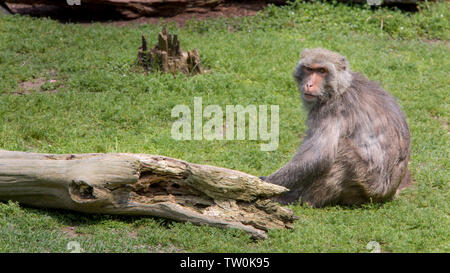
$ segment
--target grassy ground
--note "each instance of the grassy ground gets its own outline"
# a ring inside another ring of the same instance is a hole
[[[53,20],[16,16],[0,17],[0,149],[56,153],[127,152],[159,154],[194,162],[226,167],[257,175],[268,175],[287,162],[295,151],[305,130],[305,116],[291,74],[302,48],[319,46],[338,51],[347,56],[354,69],[377,81],[396,97],[407,115],[412,135],[412,156],[410,164],[415,186],[404,191],[399,199],[382,205],[371,204],[358,208],[332,207],[321,209],[313,209],[297,205],[291,207],[299,217],[293,230],[273,230],[266,241],[252,241],[245,232],[192,225],[151,218],[86,215],[64,211],[26,208],[12,202],[0,204],[0,252],[66,252],[68,241],[78,241],[85,252],[367,252],[366,245],[371,241],[377,241],[385,252],[450,252],[449,217],[449,98],[450,92],[449,31],[450,7],[448,3],[426,4],[416,13],[317,2],[299,3],[286,7],[269,7],[255,17],[248,18],[192,22],[181,28],[169,24],[169,30],[179,34],[183,49],[198,48],[204,62],[212,71],[207,74],[193,77],[152,74],[144,75],[134,67],[141,34],[145,34],[153,44],[160,26],[148,25],[121,27],[96,24],[89,26],[59,23]],[[171,109],[178,104],[193,106],[193,96],[203,97],[203,105],[280,105],[280,145],[275,152],[262,152],[258,141],[175,141],[170,134],[172,124]],[[36,91],[28,92],[29,86],[36,86]]]

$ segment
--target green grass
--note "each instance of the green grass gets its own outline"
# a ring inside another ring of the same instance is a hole
[[[181,29],[170,23],[168,29],[178,34],[184,49],[197,48],[205,65],[211,69],[210,73],[191,77],[155,74],[145,75],[134,66],[141,34],[146,34],[151,44],[156,42],[156,35],[162,26],[147,25],[120,27],[96,24],[92,25],[62,24],[52,20],[17,16],[0,17],[0,149],[55,153],[120,152],[160,154],[193,162],[226,167],[257,175],[268,175],[286,163],[294,153],[306,128],[305,115],[291,75],[302,48],[319,46],[340,52],[348,57],[352,68],[379,82],[397,98],[407,116],[412,135],[412,156],[410,164],[415,187],[405,190],[398,199],[382,205],[372,204],[358,208],[333,207],[314,209],[297,205],[291,207],[299,218],[293,230],[271,230],[266,241],[254,241],[242,231],[221,229],[151,218],[86,215],[64,211],[27,208],[12,202],[0,204],[0,252],[67,252],[67,242],[78,241],[85,252],[368,252],[366,246],[369,241],[377,241],[385,252],[450,252],[449,193],[449,99],[450,95],[449,28],[450,11],[448,2],[423,4],[419,13],[317,2],[297,2],[290,6],[280,7],[270,6],[254,17],[235,19],[218,19],[199,22],[191,21]],[[194,96],[202,97],[204,105],[280,105],[280,142],[277,151],[262,152],[258,141],[175,141],[170,134],[172,124],[171,109],[178,104],[193,106]],[[21,83],[45,78],[48,82],[30,94],[14,95]],[[45,92],[55,89],[59,92]]]

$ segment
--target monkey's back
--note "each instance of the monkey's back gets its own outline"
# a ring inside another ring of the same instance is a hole
[[[362,188],[370,198],[380,201],[390,199],[395,193],[406,174],[410,151],[410,134],[405,116],[394,98],[374,82],[369,80],[359,73],[352,73],[353,80],[349,90],[343,94],[338,105],[339,109],[337,113],[342,119],[343,127],[337,154],[342,158],[336,160],[343,160],[348,169],[348,177],[352,178],[350,183]]]

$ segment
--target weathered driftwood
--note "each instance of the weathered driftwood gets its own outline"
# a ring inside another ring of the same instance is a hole
[[[269,198],[287,191],[283,187],[263,182],[257,177],[237,171],[213,166],[194,164],[179,160],[162,156],[141,154],[45,154],[5,151],[0,149],[0,201],[14,200],[30,206],[50,208],[60,208],[89,213],[132,215],[150,215],[180,221],[187,221],[197,224],[207,224],[212,226],[238,228],[246,231],[256,238],[265,238],[267,230],[273,228],[291,228],[295,217],[290,209],[282,207]]]
[[[199,53],[196,49],[186,52],[181,49],[179,40],[177,35],[170,35],[165,28],[158,34],[158,42],[152,49],[148,50],[146,38],[142,35],[142,44],[138,52],[138,64],[142,66],[147,70],[152,71],[161,71],[165,73],[174,73],[181,72],[185,74],[202,74],[204,71],[200,63]]]

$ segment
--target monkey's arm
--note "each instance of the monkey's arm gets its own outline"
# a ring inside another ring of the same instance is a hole
[[[275,172],[267,178],[268,182],[284,186],[290,189],[298,188],[302,183],[308,183],[314,175],[318,175],[330,167],[334,160],[337,151],[340,133],[339,122],[335,117],[331,119],[325,120],[319,128],[310,129],[302,144],[298,149],[296,155],[284,166]]]

